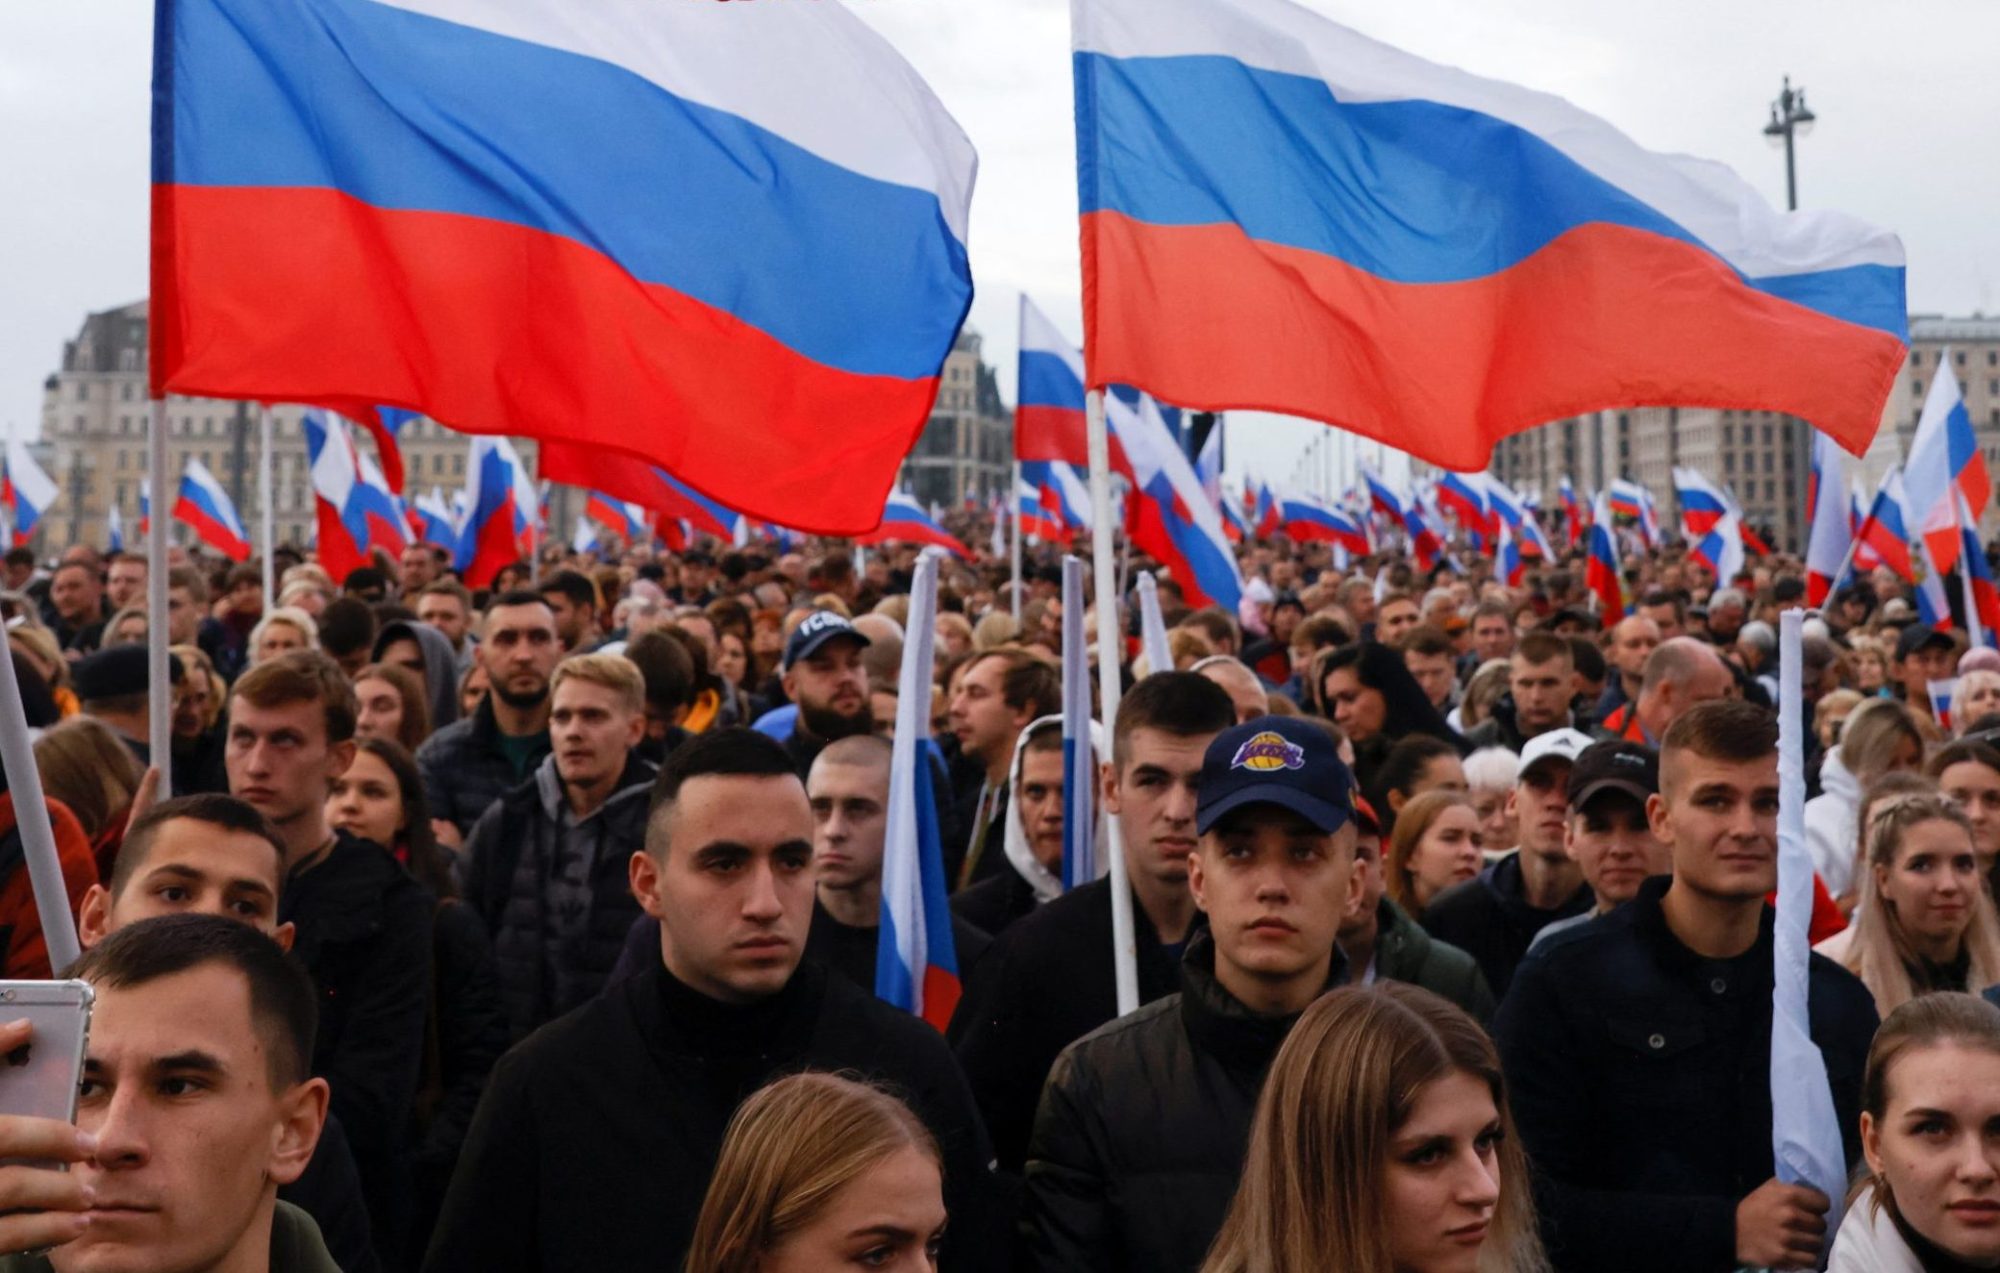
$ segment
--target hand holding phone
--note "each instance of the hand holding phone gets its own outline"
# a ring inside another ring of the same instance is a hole
[[[0,1209],[0,1255],[39,1250],[66,1243],[84,1233],[95,1192],[75,1174],[53,1165],[85,1161],[95,1153],[96,1141],[64,1119],[28,1113],[0,1113],[0,1164]],[[32,1021],[21,1019],[0,1024],[0,1058],[12,1057],[34,1044]],[[8,1067],[0,1062],[0,1075]]]

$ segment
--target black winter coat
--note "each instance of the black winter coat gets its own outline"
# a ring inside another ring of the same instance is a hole
[[[1422,925],[1432,936],[1466,951],[1476,962],[1492,992],[1504,999],[1516,968],[1541,929],[1551,923],[1586,912],[1594,906],[1594,893],[1581,882],[1568,901],[1551,911],[1532,908],[1525,899],[1523,875],[1518,851],[1485,868],[1477,877],[1452,886],[1433,899],[1422,916]]]
[[[1681,944],[1666,925],[1660,903],[1670,879],[1660,876],[1645,882],[1638,897],[1593,922],[1549,938],[1522,963],[1494,1025],[1515,1120],[1536,1174],[1537,1204],[1552,1260],[1564,1273],[1726,1273],[1735,1268],[1735,1211],[1739,1201],[1773,1176],[1769,1061],[1774,939],[1768,907],[1757,944],[1734,960],[1707,960]],[[1810,1031],[1826,1062],[1838,1119],[1850,1163],[1859,1157],[1860,1086],[1867,1052],[1879,1020],[1871,996],[1859,980],[1827,958],[1812,955],[1809,976]]]
[[[489,700],[482,700],[474,715],[438,729],[417,750],[416,757],[431,817],[452,822],[464,836],[492,803],[529,776],[550,751],[546,730],[540,735],[538,748],[530,755],[526,773],[518,771],[500,746],[499,728]]]
[[[372,1220],[377,1248],[388,1262],[396,1259],[408,1217],[409,1190],[407,1133],[423,1055],[432,966],[433,899],[383,847],[340,832],[327,858],[285,882],[278,917],[297,926],[293,952],[311,975],[318,993],[319,1013],[312,1068],[331,1087],[331,1106],[347,1133]]]
[[[962,1078],[936,1030],[807,962],[778,995],[753,1005],[723,1005],[677,983],[660,964],[532,1035],[501,1059],[478,1110],[425,1264],[434,1273],[603,1273],[680,1269],[730,1116],[745,1097],[774,1079],[803,1070],[854,1072],[890,1086],[907,1098],[941,1144],[950,1227],[942,1266],[946,1271],[1004,1269],[1005,1238],[994,1209],[989,1149]]]
[[[1045,1078],[1064,1047],[1117,1016],[1109,882],[1102,879],[1073,889],[1008,927],[971,971],[948,1033],[994,1143],[1000,1167],[1013,1173],[1021,1169]],[[1133,912],[1140,1003],[1146,1004],[1180,988],[1179,950],[1163,946],[1135,898]]]
[[[550,759],[527,781],[506,792],[479,819],[465,845],[465,899],[484,924],[492,944],[511,1041],[594,998],[604,986],[642,909],[629,888],[630,855],[643,845],[654,766],[632,753],[611,797],[577,827],[568,826],[570,814]],[[573,836],[588,846],[587,874],[589,898],[579,933],[553,947],[549,921],[552,864],[564,840]]]
[[[1043,1273],[1089,1270],[1093,1273],[1192,1273],[1200,1267],[1236,1193],[1259,1095],[1269,1068],[1298,1015],[1275,1017],[1254,1013],[1226,991],[1215,978],[1213,942],[1205,929],[1191,941],[1181,971],[1183,990],[1098,1029],[1064,1050],[1049,1078],[1038,1110],[1026,1168],[1027,1192],[1022,1268]],[[1336,948],[1328,985],[1345,981],[1346,963]]]

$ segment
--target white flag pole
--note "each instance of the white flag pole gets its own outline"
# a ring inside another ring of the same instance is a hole
[[[1091,390],[1087,397],[1087,437],[1093,517],[1093,563],[1098,625],[1098,650],[1101,717],[1107,732],[1115,730],[1121,690],[1120,642],[1112,546],[1107,429],[1103,391]],[[1113,927],[1113,956],[1119,1015],[1125,1015],[1139,1007],[1132,899],[1122,849],[1122,836],[1117,816],[1106,816]]]
[[[1136,580],[1140,610],[1142,646],[1151,673],[1175,670],[1169,639],[1165,628],[1159,600],[1156,580],[1152,572],[1141,571]]]
[[[259,460],[258,477],[260,497],[260,543],[262,554],[262,582],[264,597],[264,611],[267,615],[276,606],[275,535],[273,465],[273,413],[269,404],[261,404],[259,414]]]
[[[168,480],[167,409],[164,399],[153,399],[149,427],[149,460],[150,524],[148,538],[147,608],[149,613],[148,640],[149,744],[151,766],[159,772],[159,790],[163,797],[172,793],[171,748],[172,707],[169,662],[167,545],[173,503],[167,489]]]

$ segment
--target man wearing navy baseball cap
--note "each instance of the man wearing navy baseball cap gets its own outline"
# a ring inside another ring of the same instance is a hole
[[[786,642],[781,667],[783,690],[799,710],[793,730],[783,743],[805,781],[818,754],[827,745],[842,738],[874,732],[867,677],[861,653],[871,642],[845,616],[833,611],[813,611],[798,624]]]
[[[1335,941],[1342,918],[1356,901],[1354,779],[1323,727],[1307,719],[1263,716],[1220,733],[1206,749],[1196,801],[1197,848],[1187,861],[1189,886],[1208,923],[1191,937],[1182,967],[1182,990],[1100,1028],[1068,1047],[1048,1077],[1028,1154],[1028,1268],[1150,1271],[1197,1268],[1218,1232],[1237,1184],[1252,1117],[1268,1067],[1297,1018],[1321,993],[1347,980],[1347,964]]]

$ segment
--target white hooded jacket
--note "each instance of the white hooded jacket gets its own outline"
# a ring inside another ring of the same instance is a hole
[[[1026,745],[1031,736],[1048,723],[1060,728],[1062,718],[1057,714],[1033,720],[1017,737],[1009,774],[1009,795],[1003,841],[1006,858],[1016,871],[1032,887],[1038,905],[1052,900],[1063,892],[1060,875],[1043,866],[1033,853],[1024,820],[1019,788]],[[1101,793],[1094,805],[1096,816],[1096,853],[1099,863],[1108,863],[1108,837]],[[1090,724],[1093,750],[1100,761],[1108,755],[1104,730],[1094,719]]]
[[[1901,1235],[1887,1209],[1875,1204],[1873,1184],[1862,1190],[1848,1210],[1835,1238],[1830,1257],[1829,1273],[1926,1273],[1918,1257]]]

